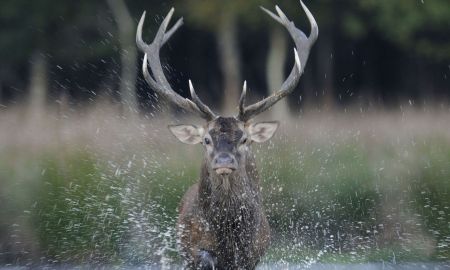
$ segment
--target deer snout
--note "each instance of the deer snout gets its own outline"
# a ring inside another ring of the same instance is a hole
[[[213,160],[212,168],[215,170],[217,174],[224,175],[229,174],[237,168],[237,163],[235,158],[233,155],[226,153],[218,153]]]

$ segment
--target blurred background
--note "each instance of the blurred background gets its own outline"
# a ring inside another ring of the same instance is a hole
[[[202,123],[183,112],[171,108],[146,85],[140,70],[143,57],[135,45],[136,25],[143,11],[148,11],[143,38],[151,42],[163,18],[172,6],[176,9],[173,21],[184,16],[185,23],[162,50],[162,62],[170,83],[183,97],[188,97],[188,79],[192,80],[200,97],[215,110],[234,115],[244,79],[249,85],[249,102],[254,102],[277,90],[294,63],[292,41],[284,28],[262,12],[259,5],[274,10],[275,3],[308,35],[310,26],[298,0],[203,1],[199,0],[168,1],[120,0],[86,1],[2,0],[0,7],[0,265],[73,264],[178,264],[174,231],[178,203],[184,192],[198,178],[202,152],[201,148],[180,145],[169,134],[165,125],[181,121]],[[253,146],[263,180],[263,194],[273,233],[272,246],[264,261],[269,262],[300,263],[330,262],[347,263],[379,261],[448,261],[450,257],[450,74],[450,2],[446,0],[338,0],[305,1],[318,23],[320,32],[297,90],[261,118],[282,120],[281,130],[269,144]]]

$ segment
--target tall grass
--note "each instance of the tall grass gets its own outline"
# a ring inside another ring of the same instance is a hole
[[[110,106],[102,106],[79,112],[47,113],[32,121],[21,111],[13,109],[0,113],[0,263],[22,264],[35,262],[132,264],[171,263],[177,260],[174,227],[179,202],[185,190],[198,179],[202,147],[180,145],[164,127],[173,120],[148,118],[124,119]],[[432,259],[449,260],[450,252],[450,131],[443,123],[450,121],[450,115],[443,112],[411,112],[402,113],[344,114],[310,114],[283,124],[275,139],[267,144],[253,146],[263,182],[263,195],[272,230],[272,246],[265,261],[322,261],[427,260]]]

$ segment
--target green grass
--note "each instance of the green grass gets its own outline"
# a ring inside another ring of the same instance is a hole
[[[290,247],[284,243],[280,243],[272,246],[264,259],[265,262],[282,262],[295,265],[300,264],[322,263],[339,264],[352,264],[372,262],[389,262],[393,263],[410,262],[421,262],[430,260],[430,258],[423,258],[423,252],[419,249],[406,249],[400,246],[394,246],[382,248],[378,248],[360,250],[356,250],[344,252],[332,252],[325,250],[319,250],[315,249]]]
[[[266,145],[254,147],[262,180],[264,202],[272,230],[272,245],[264,261],[310,262],[314,261],[348,263],[375,261],[449,260],[450,254],[450,140],[438,134],[407,137],[400,140],[395,136],[373,141],[356,136],[333,137],[329,140],[306,139],[292,132]],[[70,263],[133,264],[179,261],[176,251],[174,226],[179,202],[185,191],[198,177],[201,158],[201,147],[190,147],[152,138],[150,142],[132,141],[116,149],[103,150],[77,143],[64,148],[50,147],[29,153],[21,146],[6,147],[0,155],[0,203],[0,239],[13,243],[14,228],[19,226],[18,235],[24,235],[15,249],[10,249],[8,254],[48,262]],[[0,250],[0,262],[5,261],[5,251]],[[25,252],[34,245],[33,251]]]
[[[430,253],[418,250],[408,252],[408,242],[392,235],[385,239],[378,225],[388,223],[382,215],[387,211],[396,222],[405,222],[404,234],[409,231],[425,233],[438,243],[447,244],[449,232],[448,224],[449,186],[447,180],[450,175],[448,169],[450,145],[440,144],[420,149],[422,159],[417,160],[418,164],[410,164],[421,168],[415,179],[400,175],[401,186],[382,187],[364,152],[360,147],[349,144],[327,151],[301,155],[280,149],[280,156],[262,170],[265,205],[274,234],[274,246],[267,259],[302,260],[307,257],[323,261],[354,262],[379,260],[391,257],[391,245],[403,245],[404,249],[396,247],[397,260],[416,258],[447,258],[448,248],[438,248]],[[62,156],[48,153],[32,160],[39,160],[36,170],[37,178],[27,199],[20,199],[22,209],[31,209],[30,219],[37,232],[40,246],[46,257],[59,262],[80,262],[91,261],[115,263],[132,262],[137,263],[159,259],[152,254],[155,249],[172,256],[174,247],[173,230],[163,231],[174,226],[178,202],[188,186],[198,175],[197,162],[179,167],[178,160],[161,165],[157,169],[143,170],[140,165],[112,164],[93,153],[74,151]],[[413,201],[407,203],[408,209],[402,209],[403,205],[390,205],[388,210],[384,209],[383,202],[392,200],[394,196],[399,199],[404,196]],[[421,217],[414,221],[424,223],[418,228],[402,219],[405,211],[412,211],[414,217]],[[296,247],[292,250],[278,246],[276,241]],[[137,239],[132,235],[134,230],[138,230],[137,234],[147,239]],[[397,194],[404,192],[401,187],[407,187],[407,195]],[[311,149],[303,149],[303,153],[309,153]],[[355,241],[352,237],[362,237]]]

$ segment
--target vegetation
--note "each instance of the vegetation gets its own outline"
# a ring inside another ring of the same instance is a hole
[[[297,127],[285,127],[269,145],[254,146],[262,176],[265,207],[271,223],[273,238],[272,248],[265,260],[269,262],[341,262],[433,260],[449,260],[450,186],[449,182],[450,144],[448,130],[441,130],[438,123],[448,118],[446,114],[439,114],[420,119],[411,111],[399,127],[395,116],[369,116],[365,119],[347,115],[331,119],[311,115],[296,123]],[[125,263],[136,264],[168,263],[177,261],[174,226],[177,215],[177,207],[182,195],[197,178],[201,155],[200,147],[181,147],[175,139],[171,139],[164,127],[166,121],[132,122],[101,116],[103,109],[89,114],[83,118],[84,128],[78,127],[78,116],[73,116],[59,128],[73,135],[49,142],[44,139],[29,140],[29,135],[21,138],[4,137],[0,166],[1,192],[0,233],[11,246],[1,246],[0,262],[23,263],[39,259],[49,263]],[[54,136],[42,125],[32,133],[42,139]],[[388,130],[397,125],[395,134]],[[367,127],[366,120],[375,124]],[[410,121],[415,121],[411,131]],[[434,124],[431,119],[439,119]]]
[[[153,38],[157,24],[173,5],[176,9],[175,17],[185,17],[186,24],[171,41],[166,52],[169,59],[163,57],[172,84],[184,95],[188,95],[187,80],[191,78],[199,90],[199,94],[218,107],[233,109],[244,79],[248,81],[251,94],[258,98],[277,88],[288,69],[284,67],[293,63],[292,50],[286,42],[287,36],[277,24],[259,10],[260,4],[272,10],[275,3],[267,0],[241,1],[200,1],[196,0],[156,2],[146,1],[60,1],[56,4],[46,0],[33,1],[7,0],[0,3],[0,21],[4,26],[0,31],[0,54],[2,61],[0,72],[0,102],[5,106],[34,96],[30,78],[37,56],[42,56],[46,64],[39,76],[48,76],[48,89],[42,94],[50,101],[66,98],[70,104],[86,103],[104,97],[123,102],[126,110],[139,111],[153,111],[151,91],[134,75],[139,66],[134,49],[134,26],[144,10],[155,20],[147,20],[145,38]],[[319,23],[321,34],[312,54],[300,88],[290,103],[291,111],[295,111],[307,104],[320,109],[359,106],[363,109],[375,107],[395,106],[410,102],[418,106],[435,102],[445,104],[449,98],[447,89],[449,49],[448,27],[450,15],[449,2],[445,0],[423,1],[390,1],[386,0],[342,1],[320,0],[307,3]],[[298,0],[277,2],[292,20],[308,33],[309,27]]]
[[[199,147],[183,147],[171,138],[165,126],[174,120],[160,119],[167,111],[143,82],[134,41],[135,25],[143,11],[147,10],[145,41],[153,38],[156,28],[172,6],[176,8],[175,17],[184,17],[186,23],[163,50],[162,62],[171,85],[183,96],[188,96],[187,81],[192,78],[200,96],[215,108],[234,109],[243,79],[249,82],[249,100],[253,101],[276,89],[293,63],[291,45],[278,24],[258,10],[259,4],[273,10],[274,2],[265,0],[239,1],[173,1],[123,0],[91,1],[5,0],[0,3],[0,154],[0,264],[22,265],[35,263],[142,264],[177,262],[174,225],[181,196],[197,178],[202,151]],[[306,3],[318,21],[320,33],[299,87],[290,97],[286,108],[274,109],[275,118],[283,120],[283,129],[269,145],[253,146],[263,178],[263,192],[273,234],[272,248],[264,260],[271,262],[344,262],[420,260],[450,260],[450,143],[448,103],[450,1],[446,0],[370,0],[352,1],[319,0]],[[281,0],[277,3],[307,34],[309,28],[297,0]],[[179,118],[189,118],[177,111]]]

